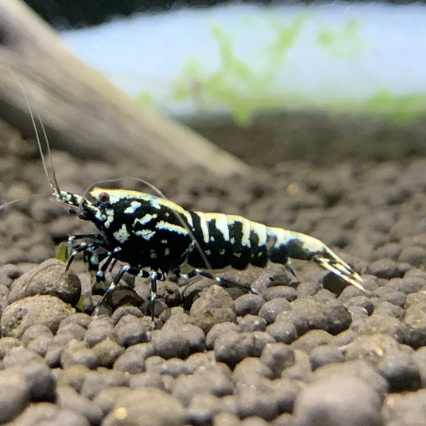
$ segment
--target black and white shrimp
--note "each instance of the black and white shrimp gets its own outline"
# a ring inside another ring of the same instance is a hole
[[[126,264],[115,277],[107,292],[112,291],[126,272],[133,275],[150,278],[151,284],[151,295],[150,308],[152,314],[156,296],[157,280],[165,280],[170,272],[180,278],[187,279],[196,275],[201,275],[215,279],[219,285],[223,280],[202,269],[208,265],[209,269],[222,269],[228,266],[241,271],[251,265],[263,268],[270,262],[288,266],[289,259],[311,260],[363,291],[362,279],[352,268],[323,243],[317,239],[301,233],[264,225],[238,216],[219,213],[206,213],[195,211],[188,211],[169,200],[142,192],[118,189],[94,188],[89,192],[95,201],[91,202],[85,197],[64,191],[53,185],[53,196],[69,207],[69,211],[81,219],[93,222],[100,232],[94,234],[70,236],[69,246],[72,250],[68,265],[71,263],[77,253],[82,252],[89,265],[89,269],[97,271],[97,281],[105,280],[105,272],[112,263],[118,260]],[[191,271],[187,274],[180,272],[183,265],[191,267]],[[102,248],[106,251],[97,255],[97,248]],[[73,245],[76,239],[85,240],[77,245]]]

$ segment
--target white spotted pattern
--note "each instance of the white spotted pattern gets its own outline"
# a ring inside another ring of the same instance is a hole
[[[165,230],[183,235],[188,235],[188,233],[187,229],[186,229],[181,226],[168,223],[164,221],[159,221],[156,225],[156,229],[161,230]]]
[[[158,217],[158,215],[156,214],[145,214],[142,218],[138,219],[135,219],[135,224],[136,222],[142,225],[144,225],[151,221],[152,220]]]
[[[140,230],[135,232],[136,235],[140,236],[146,240],[148,241],[149,240],[155,235],[155,231],[149,230],[143,229],[145,230]]]
[[[256,223],[252,223],[252,227],[254,232],[255,232],[259,239],[258,244],[259,247],[262,247],[266,245],[267,241],[267,229],[264,225]]]
[[[105,228],[109,228],[113,222],[114,220],[114,210],[112,209],[106,209],[105,212],[106,216],[107,214],[107,219],[105,223],[104,224]]]
[[[160,210],[161,206],[160,201],[157,197],[153,197],[150,201],[151,206],[155,209],[158,210]]]
[[[242,234],[241,243],[243,246],[250,247],[250,222],[246,219],[242,218],[241,222],[242,224]]]
[[[133,214],[137,209],[141,207],[141,203],[137,201],[132,201],[130,206],[125,209],[124,212],[126,214]]]
[[[130,235],[129,234],[125,225],[124,223],[119,230],[113,233],[114,238],[119,242],[123,244],[128,240]]]
[[[205,215],[202,213],[197,213],[200,219],[200,227],[202,231],[203,237],[204,242],[207,243],[209,242],[209,232],[207,223]]]

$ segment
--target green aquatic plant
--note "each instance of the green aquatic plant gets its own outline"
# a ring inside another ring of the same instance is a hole
[[[311,13],[301,12],[288,21],[276,17],[270,12],[264,12],[263,19],[250,16],[241,17],[239,25],[230,30],[215,24],[210,27],[210,34],[215,43],[219,60],[218,68],[211,70],[203,58],[189,58],[171,85],[170,94],[174,102],[192,102],[201,114],[205,111],[211,112],[214,108],[228,110],[239,125],[246,125],[256,112],[277,111],[287,108],[322,108],[334,113],[350,111],[362,112],[372,115],[383,115],[396,120],[409,120],[418,116],[425,109],[426,99],[425,94],[416,94],[397,96],[388,91],[380,89],[368,100],[364,101],[349,96],[343,99],[340,95],[334,99],[328,93],[344,93],[345,87],[338,88],[332,78],[313,94],[284,80],[288,55],[301,39],[306,43],[306,37],[312,38],[319,50],[324,52],[332,58],[329,67],[339,69],[339,63],[345,66],[356,62],[368,47],[368,41],[362,34],[361,22],[356,19],[349,19],[340,26],[332,26],[318,15]],[[247,26],[254,32],[266,34],[265,39],[253,44],[250,58],[242,54],[245,41],[242,36],[247,33]],[[155,96],[145,91],[138,99],[152,106]],[[309,57],[305,62],[309,67]]]
[[[379,115],[388,117],[399,122],[410,122],[423,115],[426,110],[426,93],[418,93],[398,96],[385,89],[381,89],[365,104],[364,111],[371,115]]]
[[[201,108],[204,103],[208,105],[220,105],[230,110],[238,124],[246,124],[256,109],[265,109],[276,108],[283,104],[280,96],[271,95],[274,84],[284,62],[286,54],[297,40],[306,18],[306,14],[301,14],[289,25],[273,17],[270,22],[273,33],[272,41],[265,51],[255,52],[262,64],[259,70],[255,70],[247,63],[238,56],[237,49],[239,40],[237,31],[228,31],[216,25],[212,26],[210,31],[212,38],[216,41],[220,58],[220,66],[215,72],[208,72],[199,60],[193,59],[189,60],[173,84],[173,99],[178,100],[194,99],[194,86],[199,89],[199,99],[195,98],[196,103],[201,101]]]
[[[357,59],[367,46],[367,42],[361,35],[360,30],[360,24],[358,20],[354,19],[349,19],[341,29],[332,29],[323,24],[319,30],[317,36],[317,41],[320,47],[324,49],[332,56],[337,59]]]

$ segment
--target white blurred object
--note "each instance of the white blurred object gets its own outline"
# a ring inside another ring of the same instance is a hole
[[[174,115],[193,115],[214,111],[231,111],[242,121],[257,110],[274,109],[293,107],[353,110],[394,114],[403,105],[408,111],[426,108],[426,56],[423,51],[426,44],[426,6],[420,4],[401,6],[382,4],[334,4],[313,6],[278,6],[262,7],[246,5],[224,6],[201,10],[178,10],[160,14],[140,15],[130,19],[115,20],[96,28],[63,32],[62,38],[88,65],[104,73],[106,77],[129,94],[147,102],[164,112]]]

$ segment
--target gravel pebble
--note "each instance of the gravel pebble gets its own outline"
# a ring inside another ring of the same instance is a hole
[[[114,335],[117,339],[117,341],[121,346],[126,347],[132,346],[139,343],[147,342],[147,336],[148,328],[146,324],[139,318],[133,315],[126,315],[121,317],[115,326]]]
[[[166,387],[162,377],[159,373],[153,372],[146,372],[144,373],[139,373],[131,376],[129,382],[129,386],[131,389],[146,388],[154,388],[166,391]]]
[[[235,307],[236,313],[238,317],[244,316],[249,314],[253,315],[257,315],[265,301],[261,296],[252,294],[245,294],[235,300]]]
[[[103,421],[103,426],[122,426],[123,424],[143,426],[180,426],[185,424],[185,416],[184,409],[178,401],[167,393],[158,389],[149,388],[151,389],[137,389],[125,394],[118,398],[113,408]],[[163,406],[163,410],[158,408]]]
[[[99,366],[110,368],[112,368],[114,364],[120,355],[121,356],[124,352],[126,350],[113,340],[106,339],[95,345],[92,349],[97,358],[99,362]]]
[[[97,371],[90,371],[85,375],[83,383],[80,392],[81,394],[91,400],[92,400],[104,389],[111,387],[119,386],[120,387],[124,386],[128,386],[129,382],[128,378],[123,372],[111,370],[100,367]]]
[[[87,329],[82,326],[76,323],[68,323],[64,325],[63,326],[63,322],[62,322],[56,334],[67,334],[71,335],[77,340],[82,341],[86,338],[87,334]]]
[[[46,335],[50,337],[54,337],[52,332],[47,326],[43,325],[40,325],[36,324],[38,325],[33,325],[26,329],[21,338],[21,342],[26,346],[33,340],[43,335]]]
[[[229,333],[216,339],[214,346],[215,357],[218,362],[223,362],[232,368],[233,368],[242,360],[247,357],[253,356],[256,357],[260,357],[263,349],[268,343],[275,343],[275,340],[268,334],[264,332],[253,332],[249,333]]]
[[[97,395],[93,401],[93,403],[97,405],[102,411],[104,417],[112,410],[115,403],[118,399],[132,391],[127,387],[122,386],[120,387],[115,387],[107,388],[103,390]]]
[[[145,371],[145,362],[147,358],[155,354],[154,347],[151,343],[141,343],[127,348],[123,354],[119,356],[114,364],[114,370],[116,370],[130,373],[131,374],[135,374],[140,373]]]
[[[295,364],[295,359],[294,350],[290,346],[283,343],[270,343],[265,346],[260,357],[260,361],[270,369],[273,375],[273,378],[277,378],[280,377],[283,370],[292,366]]]
[[[41,295],[19,300],[7,306],[1,318],[1,336],[6,337],[15,337],[20,338],[26,330],[26,329],[35,324],[47,326],[53,333],[57,332],[60,322],[72,313],[72,308],[59,299],[55,297],[47,295]]]
[[[394,393],[387,396],[384,402],[382,412],[386,425],[397,426],[402,426],[406,425],[415,426],[421,426],[426,424],[425,398],[426,394],[425,389],[414,393],[408,393],[400,395]]]
[[[218,285],[213,285],[206,291],[201,293],[200,297],[193,304],[191,308],[190,313],[195,325],[199,327],[207,334],[215,324],[226,322],[232,322],[236,323],[237,319],[234,302],[228,292]]]
[[[249,314],[245,316],[238,319],[238,324],[240,327],[241,332],[242,332],[265,331],[267,325],[265,320],[259,316],[255,315],[251,315]]]
[[[279,321],[269,325],[266,329],[266,332],[273,337],[276,342],[279,342],[289,344],[296,340],[298,336],[297,330],[295,326],[291,321],[287,320],[288,321]]]
[[[397,306],[390,302],[386,301],[382,301],[378,303],[377,302],[374,313],[376,315],[384,315],[393,317],[399,319],[397,320],[402,320],[405,314],[405,313],[404,309],[398,306]]]
[[[413,356],[399,351],[400,352],[387,353],[381,358],[378,364],[378,372],[390,383],[390,392],[406,392],[418,390],[421,386],[421,377],[419,368]]]
[[[320,346],[312,349],[310,353],[310,358],[309,358],[312,371],[314,371],[318,368],[324,365],[335,363],[343,363],[345,360],[345,358],[341,351],[336,347],[332,345],[323,345],[325,346]]]
[[[47,295],[56,296],[64,302],[73,305],[77,304],[80,298],[81,292],[81,285],[78,276],[71,270],[65,271],[65,264],[57,259],[48,259],[32,270],[22,275],[13,283],[9,296],[9,304],[25,298],[37,295]]]
[[[118,339],[116,331],[113,326],[112,321],[104,321],[94,320],[90,325],[84,336],[84,340],[88,347],[91,348],[103,341],[107,339],[117,341]]]
[[[342,374],[320,380],[306,386],[301,392],[296,400],[294,410],[295,424],[298,426],[312,425],[323,426],[363,426],[367,425],[372,426],[382,426],[383,424],[380,411],[381,407],[381,401],[379,396],[370,386],[360,379],[354,376]]]
[[[393,338],[385,334],[374,334],[372,335],[361,335],[355,338],[345,349],[345,356],[346,360],[358,360],[363,359],[376,367],[385,353],[395,353],[401,351],[402,345],[398,344]]]
[[[80,392],[86,376],[90,371],[88,367],[79,364],[75,364],[68,367],[60,371],[64,372],[62,373],[58,380],[58,385],[66,385],[71,387],[78,392]]]
[[[188,423],[196,425],[207,425],[212,424],[215,416],[220,413],[226,412],[226,407],[223,403],[221,399],[213,395],[209,394],[201,394],[199,395],[195,395],[187,409],[186,419]]]
[[[420,246],[412,245],[413,246],[404,247],[401,252],[399,256],[398,261],[404,263],[408,263],[418,268],[425,265],[426,253],[426,249]]]
[[[335,374],[338,375],[351,375],[363,380],[366,383],[383,399],[390,389],[389,385],[386,379],[382,376],[367,362],[363,360],[356,360],[352,361],[348,361],[341,363],[328,364],[318,368],[313,375],[314,380],[322,380],[326,381],[327,379]]]
[[[303,382],[307,383],[312,381],[312,375],[310,363],[308,354],[298,350],[294,350],[295,360],[295,364],[282,371],[281,377],[290,381]]]
[[[6,423],[12,420],[24,410],[29,403],[31,396],[30,391],[24,378],[17,374],[13,375],[4,374],[0,374],[0,405],[2,408],[0,411],[0,424]]]
[[[369,266],[369,272],[379,278],[391,279],[392,278],[401,277],[402,275],[398,267],[397,263],[389,259],[381,259],[371,263]]]
[[[240,328],[237,324],[229,322],[223,322],[225,323],[220,323],[213,326],[208,333],[206,337],[206,348],[210,350],[213,349],[216,339],[221,336],[230,333],[240,333]]]
[[[240,426],[241,424],[238,417],[236,415],[229,413],[224,413],[223,412],[214,416],[213,426]]]
[[[356,296],[349,299],[344,303],[344,306],[349,310],[351,309],[350,308],[355,306],[364,308],[366,310],[367,314],[367,315],[371,315],[373,313],[374,309],[374,305],[368,297],[361,295],[360,296]]]
[[[409,331],[406,325],[397,319],[388,315],[376,314],[374,313],[373,315],[367,318],[363,324],[359,327],[358,332],[360,335],[365,334],[365,335],[382,334],[388,335],[398,342],[403,343],[406,341],[409,334]]]
[[[86,417],[79,413],[61,408],[56,405],[48,403],[42,403],[28,407],[21,416],[14,421],[14,426],[54,425],[69,426],[89,426],[90,424]]]
[[[297,298],[300,299],[313,296],[317,294],[322,288],[321,283],[317,280],[311,280],[307,281],[301,281],[297,287]]]
[[[251,384],[252,375],[260,376],[271,380],[274,375],[269,367],[260,361],[260,359],[252,357],[248,357],[241,361],[235,368],[232,374],[233,381],[238,385],[243,383],[249,385]]]
[[[289,301],[284,298],[278,298],[267,301],[262,307],[259,312],[259,316],[265,319],[268,324],[270,324],[274,322],[279,314],[284,311],[289,311],[292,309]]]
[[[84,313],[78,312],[79,313],[74,313],[70,315],[62,321],[60,326],[63,327],[69,324],[77,324],[86,329],[88,329],[89,326],[94,318],[89,315]]]
[[[209,394],[220,397],[233,394],[234,390],[233,384],[230,377],[217,368],[213,368],[205,371],[198,371],[192,375],[181,375],[175,380],[175,384],[173,388],[172,393],[184,406],[188,406],[194,397],[201,394]]]
[[[253,416],[262,418],[265,420],[270,421],[277,417],[280,411],[279,404],[279,400],[273,392],[272,388],[264,387],[254,386],[251,388],[246,388],[239,392],[237,396],[237,404],[239,417],[242,418],[253,417]]]
[[[404,322],[408,328],[408,332],[405,339],[406,343],[415,348],[421,347],[426,345],[426,304],[422,303],[414,303],[406,309],[405,315]]]
[[[199,327],[190,323],[190,317],[184,313],[177,315],[172,315],[163,326],[162,331],[170,330],[178,333],[185,337],[188,340],[190,353],[203,352],[206,347],[206,337],[204,331]]]
[[[16,371],[23,377],[27,384],[27,387],[30,392],[31,401],[36,402],[43,401],[48,402],[52,402],[55,400],[56,380],[52,371],[44,362],[31,362],[25,365],[16,367]],[[12,371],[8,369],[6,372]]]
[[[295,421],[293,416],[287,413],[283,413],[274,420],[272,424],[274,426],[295,426]]]
[[[90,369],[96,369],[99,364],[98,358],[93,350],[89,348],[82,342],[71,340],[64,348],[61,357],[61,364],[64,369],[72,365],[77,364],[85,365]]]
[[[50,345],[53,339],[54,338],[47,335],[41,335],[30,342],[27,347],[28,349],[32,350],[40,355],[40,356],[45,357],[48,351]]]
[[[275,287],[270,287],[265,290],[262,294],[262,296],[265,300],[267,302],[271,300],[273,300],[277,298],[283,298],[290,302],[297,299],[297,292],[294,288],[286,286],[273,286]]]
[[[123,316],[130,315],[140,318],[144,316],[140,309],[134,306],[128,305],[118,307],[111,316],[111,320],[115,326]]]
[[[330,345],[333,341],[333,336],[325,331],[321,330],[311,330],[302,336],[291,344],[291,348],[303,351],[309,355],[313,349],[318,347],[322,345]]]
[[[101,408],[85,397],[79,394],[72,388],[68,386],[58,386],[57,391],[57,403],[60,408],[74,412],[80,413],[88,419],[89,423],[93,426],[100,425],[103,417],[103,413]]]
[[[406,302],[407,296],[406,294],[402,292],[392,288],[389,288],[389,286],[379,287],[374,293],[378,297],[380,301],[386,301],[391,303],[402,308],[404,307]]]
[[[4,364],[5,368],[9,368],[15,366],[23,366],[27,365],[31,363],[39,363],[44,364],[45,362],[41,356],[35,352],[27,348],[21,347],[12,347],[7,353],[3,359]]]
[[[153,345],[155,354],[165,359],[175,358],[179,358],[183,359],[189,356],[190,352],[189,340],[183,335],[176,331],[172,330],[164,329],[166,330],[157,330],[153,332],[151,341]]]
[[[22,346],[22,342],[18,339],[14,337],[2,337],[0,340],[0,360],[3,360],[6,354],[13,348]]]

